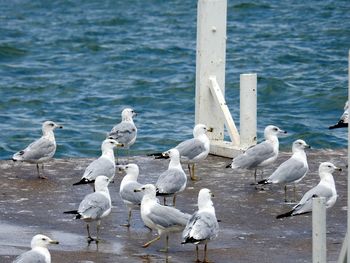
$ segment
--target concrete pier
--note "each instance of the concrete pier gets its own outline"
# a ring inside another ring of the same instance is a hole
[[[35,165],[0,160],[1,173],[0,183],[0,262],[11,262],[19,254],[29,249],[31,237],[40,232],[60,241],[59,245],[50,247],[53,263],[84,262],[108,263],[113,262],[193,262],[195,258],[195,245],[181,245],[180,234],[171,235],[169,243],[170,247],[168,255],[159,251],[164,245],[164,238],[147,248],[141,248],[142,244],[153,238],[155,234],[144,227],[138,211],[134,211],[130,229],[120,226],[127,221],[127,210],[119,196],[119,185],[122,178],[122,174],[117,174],[114,184],[109,185],[113,206],[112,213],[103,221],[100,236],[102,240],[98,247],[94,244],[88,246],[86,240],[86,226],[84,222],[72,219],[72,215],[64,215],[63,211],[76,209],[83,197],[92,191],[89,186],[72,187],[72,184],[80,179],[91,159],[56,159],[44,166],[48,180],[37,179]],[[210,188],[215,195],[213,200],[220,228],[218,239],[209,243],[208,258],[213,262],[312,262],[312,215],[306,215],[280,220],[275,219],[276,215],[289,210],[293,205],[284,203],[284,194],[283,185],[265,186],[263,190],[257,190],[250,184],[253,180],[253,172],[235,172],[224,167],[232,160],[225,158],[210,156],[207,160],[198,166],[197,173],[202,180],[195,182],[189,181],[187,189],[177,197],[177,208],[192,214],[196,209],[198,191],[204,187]],[[335,206],[327,211],[327,262],[336,262],[346,230],[347,178],[347,150],[312,150],[307,152],[310,170],[305,179],[297,185],[298,200],[309,189],[319,182],[317,171],[320,162],[329,161],[343,168],[343,172],[334,175],[339,197]],[[140,166],[140,181],[146,183],[154,183],[160,172],[165,170],[168,164],[168,160],[155,160],[150,157],[138,156],[129,159]],[[281,163],[289,157],[289,153],[281,153],[276,163],[263,171],[266,178]],[[292,185],[287,196],[293,197]],[[91,231],[95,235],[94,224]]]

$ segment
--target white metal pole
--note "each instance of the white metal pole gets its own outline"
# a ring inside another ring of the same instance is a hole
[[[241,74],[240,77],[240,138],[241,148],[244,149],[256,144],[257,140],[257,74],[253,73],[248,74]]]
[[[222,141],[224,138],[224,118],[220,108],[214,100],[210,90],[210,76],[215,76],[223,95],[225,95],[225,74],[226,52],[226,28],[227,6],[227,0],[198,0],[197,28],[197,41],[196,64],[196,92],[195,115],[195,124],[202,123],[213,129],[208,135],[211,140],[217,140]]]
[[[325,197],[318,197],[313,199],[312,210],[312,249],[313,247],[312,253],[313,263],[327,263],[326,236],[326,214]]]

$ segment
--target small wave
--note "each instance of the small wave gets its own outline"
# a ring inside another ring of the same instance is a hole
[[[0,59],[5,58],[13,58],[25,56],[27,53],[27,51],[23,49],[20,49],[16,47],[6,44],[2,45],[0,45]]]

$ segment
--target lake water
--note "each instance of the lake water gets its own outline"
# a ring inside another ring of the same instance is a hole
[[[0,2],[0,159],[8,159],[16,152],[41,135],[41,123],[45,120],[52,120],[64,125],[64,129],[56,132],[58,147],[56,157],[91,157],[99,155],[101,142],[112,126],[120,121],[120,111],[126,107],[133,107],[139,114],[135,120],[139,132],[137,141],[131,150],[131,154],[142,154],[152,151],[164,150],[191,136],[194,123],[196,22],[197,1],[172,0],[131,1],[35,1],[15,0]],[[347,96],[348,79],[348,50],[350,46],[350,0],[331,1],[228,1],[228,27],[226,75],[226,97],[233,117],[239,127],[239,74],[255,71],[258,75],[258,136],[261,141],[263,128],[270,123],[290,132],[290,136],[281,139],[281,148],[287,150],[295,139],[302,138],[315,148],[343,148],[347,146],[346,129],[328,131],[328,126],[334,124],[342,113]]]

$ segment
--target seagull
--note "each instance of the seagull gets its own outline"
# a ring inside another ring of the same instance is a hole
[[[341,168],[336,167],[335,165],[329,162],[322,162],[319,167],[319,171],[320,181],[318,185],[306,192],[298,204],[294,206],[292,210],[286,213],[277,216],[276,219],[287,217],[299,215],[307,213],[312,212],[312,199],[315,197],[324,197],[326,200],[326,208],[332,207],[335,203],[337,198],[337,194],[335,186],[334,177],[333,179],[332,173],[336,170],[341,171]]]
[[[51,239],[45,235],[39,234],[33,237],[31,241],[31,250],[28,251],[18,256],[13,262],[14,263],[29,263],[33,262],[44,263],[51,263],[51,256],[49,251],[47,248],[48,245],[53,244],[59,244],[59,242]]]
[[[348,106],[348,102],[347,100],[344,107],[344,111],[337,124],[334,125],[329,127],[329,129],[341,128],[348,127],[349,112],[348,110],[349,104]]]
[[[130,227],[130,223],[131,219],[132,209],[140,207],[142,198],[143,197],[143,193],[133,191],[136,189],[140,189],[143,185],[137,182],[137,181],[139,173],[139,168],[137,164],[129,163],[131,164],[124,165],[120,165],[118,166],[120,170],[124,170],[126,173],[120,184],[120,188],[119,193],[123,201],[127,207],[128,209],[128,223],[122,226]]]
[[[129,152],[129,147],[135,143],[137,135],[137,129],[134,123],[133,118],[137,115],[135,111],[130,108],[126,108],[122,111],[121,115],[122,117],[122,121],[113,127],[111,131],[109,132],[108,137],[116,140],[124,145],[123,147],[127,149]]]
[[[187,182],[187,177],[185,173],[182,168],[180,161],[180,156],[179,151],[175,148],[170,150],[163,153],[163,156],[169,158],[170,156],[170,162],[167,170],[160,175],[156,183],[157,196],[164,196],[164,205],[166,205],[166,196],[173,196],[173,206],[175,206],[176,196],[177,193],[181,192],[185,189]]]
[[[196,180],[200,179],[195,175],[195,164],[203,160],[208,156],[210,148],[210,141],[206,133],[208,132],[212,132],[212,128],[208,128],[203,124],[196,124],[193,130],[193,134],[194,138],[186,140],[182,142],[175,147],[179,152],[182,161],[188,163],[188,167],[190,175],[191,180]],[[156,156],[156,158],[163,158],[161,153],[153,153],[148,156]]]
[[[200,262],[198,254],[198,244],[204,244],[204,260],[201,262],[209,262],[207,258],[207,243],[211,240],[215,239],[218,235],[219,227],[217,219],[215,213],[215,209],[212,202],[211,197],[214,196],[210,190],[206,188],[204,188],[199,191],[198,198],[198,210],[192,216],[188,222],[182,234],[183,239],[182,244],[188,243],[192,243],[196,245],[196,255],[197,257],[196,262]]]
[[[43,175],[40,175],[39,168],[39,164],[42,163],[42,172],[44,169],[44,163],[51,159],[54,155],[56,151],[56,143],[54,133],[54,129],[59,128],[63,128],[63,126],[57,124],[52,121],[45,121],[42,125],[42,133],[43,133],[42,137],[38,139],[33,142],[23,150],[20,151],[14,154],[12,158],[13,161],[22,161],[36,164],[37,168],[38,177],[42,179],[47,179],[47,177]]]
[[[102,143],[101,147],[102,153],[100,157],[89,164],[84,173],[80,181],[73,184],[73,185],[88,184],[93,183],[98,175],[103,175],[111,179],[111,182],[115,175],[115,170],[116,168],[114,154],[114,150],[113,152],[114,147],[119,147],[123,145],[116,140],[110,139],[105,139]]]
[[[111,210],[111,200],[109,192],[108,187],[110,180],[107,176],[97,176],[94,184],[95,186],[95,192],[89,194],[84,197],[79,206],[78,210],[66,211],[65,214],[76,214],[75,219],[81,219],[87,222],[88,241],[89,245],[94,240],[97,244],[99,241],[99,231],[101,222],[101,218],[102,219],[110,214]],[[92,238],[90,234],[89,223],[93,221],[97,221],[97,233],[96,238]]]
[[[303,140],[300,139],[293,142],[292,149],[293,155],[289,159],[284,162],[273,172],[271,176],[263,180],[258,182],[258,184],[284,184],[285,196],[285,202],[287,202],[287,184],[294,183],[294,201],[296,198],[296,184],[304,178],[308,171],[308,164],[306,154],[304,150],[306,148],[310,148],[310,146]]]
[[[163,252],[168,252],[168,234],[171,232],[178,232],[182,231],[185,227],[190,217],[190,215],[182,212],[175,208],[161,205],[156,197],[156,189],[154,185],[150,184],[147,184],[138,189],[133,190],[136,192],[140,191],[144,193],[141,204],[141,217],[144,223],[148,228],[153,229],[158,231],[158,236],[154,239],[148,242],[143,245],[144,248],[159,240],[163,234],[166,234],[166,246]]]
[[[225,167],[227,168],[238,169],[255,169],[254,176],[254,182],[256,185],[256,178],[257,168],[264,167],[271,164],[277,159],[279,151],[279,144],[278,135],[285,134],[288,132],[284,131],[277,127],[272,125],[270,125],[265,128],[264,133],[265,141],[258,144],[249,148],[243,153],[237,156],[233,159],[232,163]]]

